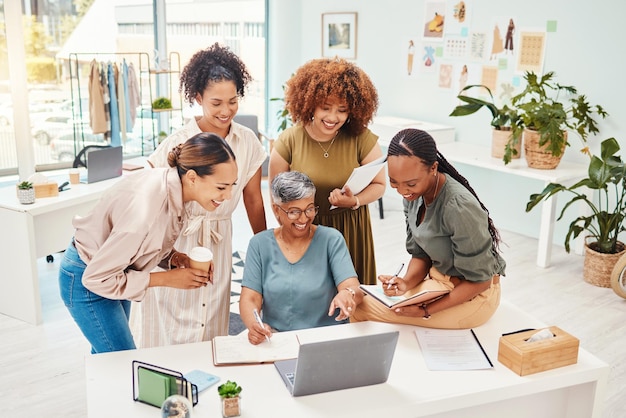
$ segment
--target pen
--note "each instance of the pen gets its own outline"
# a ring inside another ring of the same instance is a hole
[[[390,289],[392,284],[391,281],[392,280],[398,276],[402,270],[404,266],[404,262],[403,264],[402,262],[397,271],[392,277],[388,283],[388,285],[387,289]]]
[[[255,320],[264,328],[264,325],[260,316],[257,309],[255,307],[253,311],[253,312]],[[265,338],[267,342],[270,342],[269,336],[265,335]]]

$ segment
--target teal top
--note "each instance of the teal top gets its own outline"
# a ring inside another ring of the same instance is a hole
[[[328,317],[328,310],[331,302],[337,293],[337,286],[346,279],[357,276],[344,239],[340,232],[333,228],[322,226],[318,226],[307,250],[300,260],[291,264],[284,256],[277,243],[273,229],[263,231],[252,237],[247,250],[243,275],[242,286],[247,287],[261,294],[263,298],[263,321],[278,331],[285,331],[339,324],[347,321],[335,321],[338,311]]]
[[[446,181],[433,202],[427,207],[422,223],[418,224],[418,213],[422,198],[411,202],[404,200],[404,210],[407,227],[406,249],[415,258],[426,258],[432,260],[432,264],[440,273],[465,279],[469,281],[478,282],[489,280],[496,274],[504,275],[506,264],[500,255],[492,252],[492,239],[488,229],[488,215],[468,189],[447,174]]]

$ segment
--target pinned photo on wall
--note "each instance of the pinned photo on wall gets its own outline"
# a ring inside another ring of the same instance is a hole
[[[445,25],[446,1],[425,1],[425,14],[424,12],[425,19],[423,37],[427,39],[434,39],[432,38],[442,39]]]
[[[467,37],[455,36],[447,36],[444,38],[443,59],[464,60],[468,55],[468,50],[469,46]]]
[[[472,61],[478,62],[482,62],[487,61],[487,51],[488,37],[487,33],[483,32],[473,32],[469,37],[469,43],[468,58]]]
[[[537,30],[539,31],[520,31],[519,42],[520,46],[519,48],[516,68],[518,72],[532,71],[539,74],[543,73],[543,66],[545,54],[546,32]]]
[[[440,45],[431,43],[423,43],[419,49],[418,48],[416,54],[419,59],[419,73],[431,73],[435,72],[437,65],[442,54]]]
[[[497,91],[498,73],[498,68],[493,66],[482,66],[481,80],[480,84],[481,84],[489,88],[493,93]]]
[[[457,96],[466,86],[471,85],[481,84],[481,77],[482,65],[474,63],[465,62],[456,64],[455,63],[453,77],[453,88]]]
[[[410,77],[413,73],[414,65],[414,61],[416,49],[414,41],[411,38],[408,42],[407,59],[407,72]]]
[[[505,56],[513,56],[515,44],[514,40],[515,32],[515,22],[513,18],[509,17],[497,17],[493,19],[492,27],[491,46],[489,57],[489,61],[494,61]]]
[[[447,8],[445,14],[447,18],[445,24],[445,30],[444,37],[451,35],[458,35],[466,37],[469,35],[471,2],[467,0],[454,0],[447,4]]]
[[[451,89],[452,87],[453,64],[449,63],[442,63],[439,66],[438,87],[445,89]]]

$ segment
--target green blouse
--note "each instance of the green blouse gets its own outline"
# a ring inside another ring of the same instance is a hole
[[[418,212],[423,198],[412,201],[404,201],[404,210],[407,226],[406,249],[415,258],[426,258],[432,260],[432,265],[443,274],[460,277],[469,281],[478,282],[489,280],[496,274],[504,275],[506,264],[503,258],[492,251],[492,239],[488,229],[488,215],[481,207],[478,201],[465,187],[447,174],[446,181],[436,199],[427,207],[422,223],[418,223]]]

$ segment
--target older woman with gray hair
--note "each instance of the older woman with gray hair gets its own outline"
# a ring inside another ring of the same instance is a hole
[[[271,183],[273,210],[280,226],[256,234],[250,241],[246,256],[239,307],[242,320],[248,329],[248,338],[251,344],[258,344],[270,338],[273,331],[284,331],[346,323],[355,309],[364,297],[342,233],[333,228],[312,224],[319,208],[314,203],[316,189],[310,178],[304,174],[296,171],[278,173]]]

